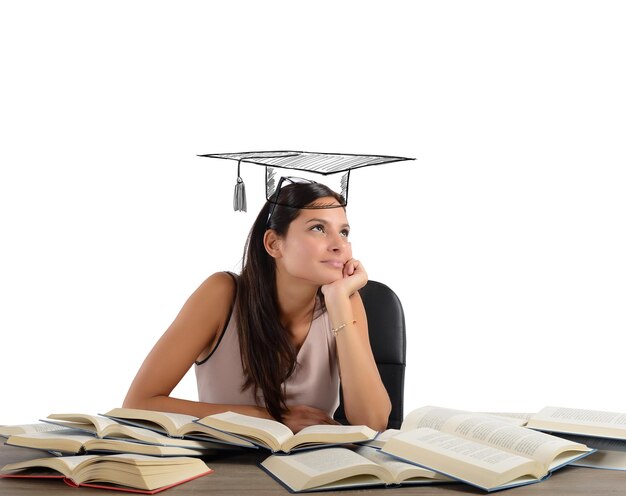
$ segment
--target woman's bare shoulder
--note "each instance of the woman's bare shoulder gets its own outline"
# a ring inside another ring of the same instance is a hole
[[[221,290],[229,289],[234,290],[236,286],[235,279],[233,279],[237,276],[229,272],[223,271],[219,271],[221,272],[216,272],[207,277],[201,285],[201,287],[206,285],[207,286],[215,287]]]
[[[222,308],[225,310],[229,310],[236,292],[236,283],[232,275],[226,272],[216,272],[205,279],[191,296],[189,300],[195,300],[203,304],[207,304],[214,308]]]
[[[177,328],[183,325],[188,329],[195,329],[204,332],[208,329],[211,335],[215,332],[229,316],[236,291],[236,283],[228,273],[220,272],[207,277],[188,298],[171,327]]]

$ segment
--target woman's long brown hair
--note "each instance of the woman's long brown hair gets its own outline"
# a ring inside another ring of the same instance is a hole
[[[300,209],[289,205],[310,205],[320,198],[332,197],[344,204],[343,198],[325,185],[317,183],[295,183],[284,187],[278,192],[280,204],[277,198],[270,199],[261,210],[249,234],[244,251],[243,265],[238,287],[235,309],[237,321],[242,364],[246,379],[242,389],[252,388],[258,405],[262,405],[261,401],[272,417],[280,421],[287,410],[285,394],[283,383],[293,374],[296,366],[297,351],[289,339],[289,332],[281,325],[277,300],[275,261],[265,250],[263,239],[266,230],[272,229],[280,236],[286,235],[289,225],[300,214]]]

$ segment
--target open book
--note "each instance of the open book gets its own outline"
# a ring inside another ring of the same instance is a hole
[[[195,422],[198,418],[190,415],[129,408],[115,408],[102,415],[120,423],[132,426],[140,427],[175,438],[217,442],[235,446],[256,448],[256,445],[246,440]]]
[[[414,485],[453,481],[448,478],[435,472],[400,461],[373,448],[361,446],[353,450],[341,447],[305,451],[287,456],[281,455],[272,455],[260,464],[262,468],[293,492],[299,492],[353,488],[366,486]]]
[[[82,486],[123,490],[148,494],[153,494],[212,472],[201,459],[184,457],[166,458],[158,458],[140,455],[122,454],[102,456],[92,455],[42,458],[9,464],[0,469],[0,477],[33,478],[61,478],[69,485],[76,487]]]
[[[225,443],[205,440],[174,438],[146,428],[122,424],[108,417],[94,415],[73,413],[71,414],[52,414],[41,421],[63,428],[74,429],[99,438],[118,439],[125,439],[154,445],[183,447],[193,449],[207,449],[212,448],[219,449]]]
[[[382,448],[387,441],[392,437],[402,432],[400,429],[388,429],[387,430],[380,432],[376,438],[370,441],[359,443],[376,448]],[[526,424],[527,418],[530,414],[514,414],[484,413],[483,415],[495,416],[497,418],[512,423],[512,424],[521,426]],[[418,422],[421,409],[419,409],[409,414],[405,419],[402,426],[403,430],[407,430],[417,428],[417,422]],[[447,410],[450,412],[460,412],[457,410]],[[446,417],[436,417],[440,420]],[[441,410],[439,410],[439,414],[441,414]]]
[[[377,432],[364,425],[351,426],[339,425],[315,425],[307,427],[295,434],[285,425],[274,420],[249,416],[231,412],[225,412],[208,416],[198,420],[197,423],[244,438],[261,447],[269,449],[273,452],[282,452],[287,453],[299,449],[308,449],[321,446],[364,442],[376,438]]]
[[[67,429],[47,432],[38,432],[30,434],[16,434],[9,436],[6,442],[7,445],[45,450],[55,453],[72,454],[81,454],[99,452],[132,453],[160,456],[202,456],[207,454],[207,449],[193,449],[182,447],[141,443],[120,439],[104,439],[95,437],[78,430]]]
[[[489,491],[503,489],[541,481],[555,470],[595,451],[582,444],[563,439],[515,425],[508,421],[498,419],[493,416],[435,407],[423,407],[410,413],[403,423],[400,434],[392,437],[383,446],[382,451],[397,457]]]
[[[460,414],[467,414],[478,415],[484,418],[486,417],[495,420],[504,421],[511,425],[524,426],[527,424],[526,414],[521,414],[525,417],[513,417],[517,414],[497,413],[480,413],[430,406],[415,409],[407,415],[403,421],[401,427],[402,431],[413,429],[420,427],[430,427],[437,429],[444,424],[447,420]]]
[[[529,428],[545,431],[561,433],[567,433],[610,438],[626,440],[626,413],[620,413],[580,409],[556,407],[546,407],[531,417],[527,424]]]
[[[557,407],[547,407],[531,417],[528,423],[528,427],[538,430],[557,433],[560,437],[564,437],[587,445],[599,451],[572,464],[580,466],[618,470],[626,470],[626,414],[613,412]]]
[[[398,429],[387,429],[387,430],[380,432],[376,438],[370,441],[359,443],[376,448],[382,448],[387,441],[392,437],[400,433],[402,431]],[[481,413],[484,415],[494,416],[499,419],[521,426],[526,424],[527,418],[530,414],[486,413]],[[417,423],[420,418],[421,409],[418,409],[407,416],[404,420],[402,426],[402,430],[407,430],[417,428]],[[435,416],[440,422],[445,416]],[[460,412],[457,410],[452,410],[448,409],[448,413]],[[439,410],[439,414],[442,414],[441,410]]]
[[[10,425],[0,425],[0,437],[8,438],[10,436],[14,434],[21,434],[41,432],[46,432],[60,430],[64,429],[64,427],[56,425],[45,423],[34,423],[30,424]]]

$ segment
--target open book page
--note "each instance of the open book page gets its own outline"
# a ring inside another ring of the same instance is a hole
[[[75,414],[68,415],[62,414],[54,414],[43,420],[64,427],[89,433],[100,438],[130,440],[137,442],[155,445],[179,447],[193,449],[214,449],[223,447],[223,443],[190,439],[174,438],[153,430],[131,425],[121,424],[114,420],[108,418],[89,415]]]
[[[84,443],[84,447],[87,452],[100,452],[119,453],[140,454],[169,457],[176,456],[198,457],[208,455],[207,449],[192,449],[174,446],[164,446],[141,443],[131,442],[117,439],[113,440],[112,439],[90,438],[92,439]]]
[[[503,417],[505,420],[509,420],[517,425],[525,426],[528,421],[535,413],[521,412],[479,412],[483,414],[490,415],[499,417]]]
[[[404,419],[401,426],[401,431],[405,431],[422,427],[431,428],[437,430],[441,430],[441,429],[448,419],[453,418],[454,416],[467,413],[466,411],[430,406],[427,406],[411,411]]]
[[[356,453],[385,468],[390,474],[392,483],[398,484],[409,481],[418,482],[450,481],[453,480],[441,474],[425,468],[420,467],[411,463],[407,463],[400,460],[377,449],[365,446],[361,446],[354,449]]]
[[[193,439],[200,441],[219,442],[229,445],[248,447],[257,447],[247,440],[198,423],[199,418],[189,415],[183,414],[124,408],[116,408],[103,415],[124,424],[163,433],[171,437]],[[133,437],[130,433],[128,437]]]
[[[201,459],[180,456],[165,458],[135,454],[122,453],[124,454],[99,456],[95,455],[44,458],[6,465],[0,472],[1,477],[50,477],[46,474],[20,473],[22,469],[42,467],[53,469],[65,476],[68,484],[75,486],[84,485],[94,487],[106,487],[110,489],[120,489],[105,484],[113,484],[125,486],[136,489],[149,491],[169,487],[212,472]]]
[[[147,429],[134,426],[118,426],[122,428],[118,433],[105,437],[116,439],[125,439],[145,443],[163,446],[169,446],[182,447],[192,449],[209,449],[224,448],[224,442],[216,442],[212,439],[202,440],[175,438],[153,431]]]
[[[224,431],[220,430],[198,423],[198,421],[194,421],[194,423],[183,428],[182,432],[185,438],[197,440],[201,442],[217,442],[221,443],[225,446],[232,445],[236,447],[244,447],[258,449],[257,445],[251,442],[242,436],[238,435],[234,435]]]
[[[198,418],[193,416],[184,414],[165,412],[159,412],[146,410],[126,408],[115,408],[103,415],[106,417],[110,417],[120,422],[147,428],[152,429],[158,426],[171,436],[182,437],[181,430],[185,425],[190,424]]]
[[[70,478],[78,466],[82,464],[98,458],[98,455],[80,455],[78,456],[41,458],[23,461],[22,462],[7,464],[0,471],[0,473],[5,474],[33,467],[46,467],[57,471]]]
[[[120,424],[115,420],[105,417],[95,415],[83,414],[51,414],[46,419],[42,419],[43,422],[47,422],[70,428],[81,429],[92,432],[100,438],[115,432],[119,432]]]
[[[102,451],[121,453],[134,453],[161,456],[201,456],[207,454],[206,449],[192,449],[175,446],[166,446],[142,443],[120,439],[110,439],[94,437],[77,430],[66,429],[62,431],[31,433],[33,434],[18,434],[10,436],[5,444],[9,445],[46,450],[55,452],[76,453]]]
[[[412,412],[413,417],[410,425],[432,428],[470,440],[478,442],[521,456],[539,461],[545,471],[563,464],[591,450],[584,445],[515,425],[508,421],[494,416],[465,412],[435,407],[429,407]],[[405,431],[405,422],[401,429]]]
[[[392,483],[392,476],[384,468],[346,448],[328,448],[324,449],[305,451],[287,456],[281,455],[271,455],[260,465],[266,470],[272,474],[294,491],[300,491],[314,488],[321,489],[388,483]]]
[[[562,436],[573,441],[581,443],[598,450],[598,451],[592,454],[572,463],[572,465],[586,467],[619,470],[626,470],[626,440],[567,434]]]
[[[284,443],[288,441],[294,434],[288,427],[281,423],[273,420],[244,415],[233,412],[225,412],[208,416],[198,420],[197,423],[211,427],[220,430],[244,436],[257,441],[275,451],[279,451]]]
[[[7,445],[70,453],[79,453],[87,441],[95,439],[94,437],[76,430],[65,429],[61,431],[39,432],[27,434],[16,434],[9,437],[6,442]]]
[[[281,449],[285,451],[289,451],[298,446],[299,447],[318,444],[322,443],[326,444],[348,442],[352,443],[371,440],[376,437],[377,432],[366,426],[360,425],[330,425],[325,424],[309,426],[303,429],[286,441],[282,443]]]
[[[495,414],[483,413],[474,413],[466,411],[433,406],[425,406],[412,411],[407,415],[402,424],[401,429],[403,431],[423,427],[432,428],[436,430],[442,430],[442,426],[448,422],[449,420],[461,415],[471,414],[475,416],[486,417],[497,419],[501,421],[506,421],[514,425],[524,426],[526,422],[525,419],[509,417],[503,417]]]
[[[542,478],[546,473],[535,460],[525,457],[429,428],[420,428],[403,432],[391,438],[381,451],[486,489],[491,489],[505,485],[525,483]]]
[[[528,423],[528,427],[557,432],[592,435],[606,437],[611,437],[619,439],[626,439],[626,413],[620,413],[591,410],[556,407],[546,407],[531,418]]]
[[[116,429],[111,429],[110,434],[103,437],[113,439],[132,440],[132,441],[164,446],[174,446],[195,449],[215,448],[216,444],[209,441],[202,441],[190,439],[173,438],[155,431],[139,427],[126,425],[118,425]]]
[[[47,423],[36,423],[32,424],[10,425],[0,426],[0,437],[8,438],[10,435],[19,434],[55,431],[64,429],[64,427]]]
[[[568,452],[572,459],[577,457],[582,453],[591,451],[585,446],[571,441],[521,427],[515,426],[505,421],[477,418],[470,414],[465,417],[458,417],[446,424],[442,430],[471,440],[487,444],[505,451],[539,461],[546,471],[563,463],[568,459],[558,456]]]

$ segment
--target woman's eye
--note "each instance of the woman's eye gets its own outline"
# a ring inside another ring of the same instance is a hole
[[[325,226],[321,224],[316,225],[311,227],[311,231],[315,231],[317,232],[324,233],[325,235],[326,231]],[[343,229],[340,231],[340,235],[345,238],[348,238],[350,232],[349,229]]]

